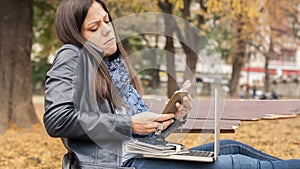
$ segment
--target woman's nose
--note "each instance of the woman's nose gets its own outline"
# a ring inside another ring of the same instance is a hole
[[[109,34],[112,30],[112,26],[109,25],[109,23],[104,23],[102,31],[102,35],[105,36]]]

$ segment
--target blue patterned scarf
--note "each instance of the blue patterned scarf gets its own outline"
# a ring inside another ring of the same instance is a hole
[[[149,109],[141,97],[133,86],[131,85],[130,80],[129,74],[124,64],[120,58],[121,57],[117,57],[117,58],[111,61],[109,61],[105,60],[105,63],[109,71],[111,77],[114,83],[119,90],[124,101],[127,104],[125,112],[123,111],[120,113],[127,113],[125,114],[134,115],[142,112],[146,112],[150,110]]]

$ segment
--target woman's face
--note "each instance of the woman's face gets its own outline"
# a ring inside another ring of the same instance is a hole
[[[109,19],[108,13],[103,9],[102,5],[95,1],[93,1],[93,2],[89,9],[86,17],[82,25],[81,30],[82,36],[88,40],[92,42],[100,48],[102,49],[105,54],[105,56],[109,56],[116,52],[117,48],[114,30],[111,22]]]

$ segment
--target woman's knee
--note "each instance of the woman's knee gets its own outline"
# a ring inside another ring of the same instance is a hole
[[[223,139],[225,140],[220,140],[220,145],[233,144],[240,145],[244,143],[241,143],[241,142],[229,139]]]
[[[239,146],[244,144],[239,142],[238,141],[226,139],[227,140],[220,140],[220,148],[229,147],[241,147]],[[209,142],[211,143],[204,144],[190,149],[196,150],[207,151],[214,151],[214,142]],[[236,146],[233,146],[234,145]]]

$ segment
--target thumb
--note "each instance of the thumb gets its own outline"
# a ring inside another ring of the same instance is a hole
[[[173,118],[174,118],[174,114],[173,113],[170,113],[166,114],[161,114],[154,120],[157,121],[164,121],[169,120]]]
[[[191,83],[190,80],[186,80],[182,85],[181,90],[187,90],[191,87]]]

